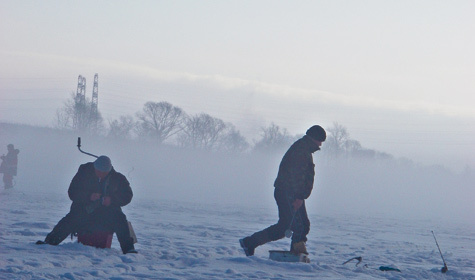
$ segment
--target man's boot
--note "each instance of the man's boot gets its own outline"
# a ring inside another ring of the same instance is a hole
[[[58,245],[66,238],[62,238],[58,236],[55,232],[50,232],[46,237],[44,241],[42,241],[40,240],[35,243],[38,245],[46,244],[53,245]]]
[[[240,244],[244,251],[245,252],[246,256],[250,256],[254,255],[255,248],[268,242],[271,241],[266,230],[262,230],[262,231],[254,233],[254,234],[248,237],[239,240]]]
[[[134,246],[133,238],[129,237],[126,242],[120,243],[120,246],[122,250],[123,254],[133,253],[137,254],[138,253]]]
[[[251,247],[250,242],[250,237],[247,237],[239,240],[240,244],[240,245],[244,251],[246,256],[250,256],[254,255],[255,247]]]
[[[296,243],[291,242],[291,248],[290,252],[295,255],[304,254],[308,255],[308,254],[304,240]]]

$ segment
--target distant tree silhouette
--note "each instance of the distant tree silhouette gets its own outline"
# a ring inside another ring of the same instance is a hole
[[[392,155],[374,150],[365,148],[361,145],[359,141],[351,139],[348,130],[342,125],[336,122],[334,122],[332,127],[327,129],[328,133],[327,138],[323,145],[322,151],[325,156],[326,160],[333,160],[341,158],[349,159],[350,158],[378,160],[392,160],[394,159]]]
[[[109,127],[108,136],[113,138],[126,139],[131,139],[133,133],[137,126],[136,122],[132,116],[120,116],[119,119],[114,120],[109,122]]]
[[[160,144],[182,130],[186,120],[186,115],[182,109],[167,102],[147,102],[144,106],[142,112],[137,113],[138,120],[137,132],[139,137],[152,139]]]
[[[54,124],[56,128],[72,130],[80,132],[89,133],[102,134],[104,128],[103,119],[99,110],[92,112],[92,104],[91,100],[86,98],[83,102],[77,99],[75,93],[73,92],[70,97],[70,98],[66,100],[62,108],[58,109],[56,113],[55,123]]]
[[[204,113],[201,113],[187,118],[184,128],[178,139],[179,146],[206,150],[218,150],[227,132],[228,127],[225,122],[220,119],[216,118]]]
[[[337,158],[341,156],[346,153],[349,139],[349,134],[346,128],[338,123],[334,122],[332,127],[327,128],[328,134],[327,138],[325,142],[325,150],[328,155],[333,158]]]
[[[251,150],[266,153],[280,152],[286,149],[299,137],[290,135],[287,130],[273,123],[266,127],[261,127],[260,139],[254,141],[252,146],[234,125],[204,113],[188,116],[182,109],[164,101],[160,102],[146,102],[141,111],[136,113],[137,120],[132,116],[121,116],[115,120],[109,121],[109,126],[107,132],[104,128],[102,116],[98,110],[96,115],[92,108],[92,102],[88,99],[76,99],[76,94],[72,92],[70,98],[65,101],[63,106],[57,110],[54,124],[55,128],[105,135],[113,138],[132,139],[136,136],[140,139],[147,139],[159,144],[166,142],[181,147],[213,151],[242,152]],[[350,138],[347,128],[334,121],[333,126],[327,128],[327,138],[322,147],[322,157],[330,162],[340,158],[351,159],[349,158],[387,160],[396,161],[392,155],[365,148],[356,140]]]
[[[256,142],[254,146],[254,150],[262,152],[270,152],[288,148],[288,146],[292,143],[295,138],[291,136],[285,128],[281,128],[273,123],[267,127],[261,127],[261,138]]]
[[[248,150],[250,146],[245,137],[241,135],[239,131],[231,124],[227,124],[227,128],[226,131],[221,137],[220,145],[219,150],[231,152],[243,152]]]

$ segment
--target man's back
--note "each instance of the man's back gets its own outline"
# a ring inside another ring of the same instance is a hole
[[[293,192],[298,199],[307,199],[313,188],[314,175],[315,175],[312,153],[319,148],[306,136],[296,141],[288,150],[285,154],[280,164],[278,174],[274,184],[275,187],[279,189],[284,189]]]

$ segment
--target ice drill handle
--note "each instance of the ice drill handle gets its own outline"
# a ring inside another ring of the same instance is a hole
[[[78,137],[78,142],[77,146],[79,151],[82,153],[89,155],[93,157],[97,158],[99,157],[95,155],[87,152],[82,151],[81,148],[81,139],[82,138]]]

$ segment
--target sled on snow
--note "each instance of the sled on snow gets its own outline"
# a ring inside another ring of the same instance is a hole
[[[307,254],[299,253],[301,254],[294,254],[289,251],[275,250],[270,250],[269,253],[269,259],[276,261],[283,262],[297,262],[310,263],[310,259],[309,259]]]
[[[111,248],[112,241],[114,232],[104,231],[96,231],[94,232],[84,232],[78,233],[77,237],[78,243],[80,243],[84,245],[91,246],[98,248]]]
[[[112,241],[114,232],[101,228],[97,228],[92,231],[84,231],[77,234],[78,242],[84,245],[91,246],[98,248],[111,248]],[[134,230],[130,221],[128,221],[128,224],[130,235],[133,239],[133,244],[137,243],[137,239]]]

